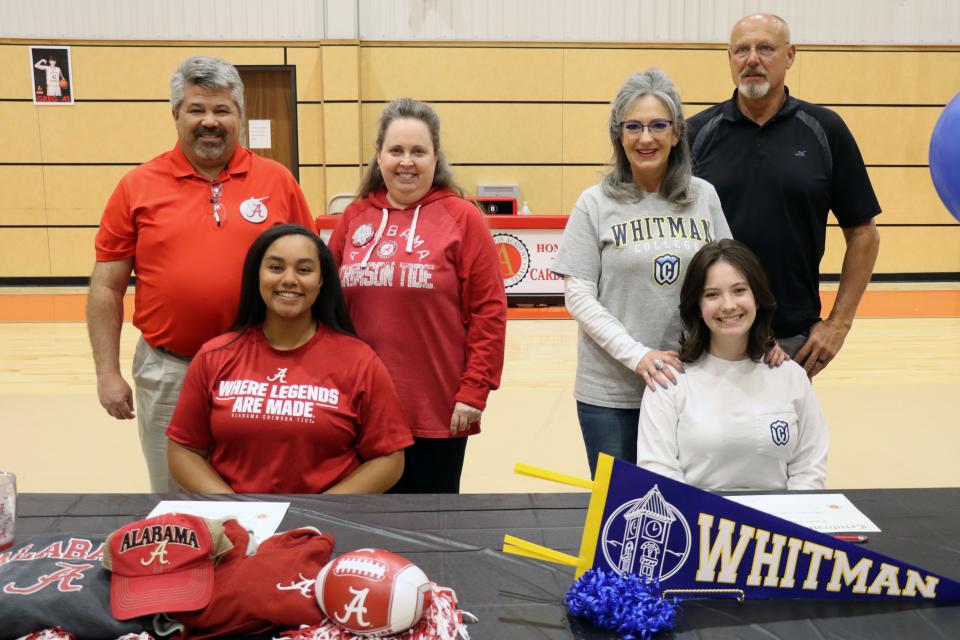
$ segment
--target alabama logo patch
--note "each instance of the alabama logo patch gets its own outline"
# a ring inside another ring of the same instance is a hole
[[[268,212],[267,206],[264,203],[270,196],[265,196],[260,198],[249,198],[241,203],[240,208],[240,212],[242,217],[249,222],[256,224],[262,223],[267,218]]]
[[[397,251],[397,242],[390,240],[381,242],[375,251],[379,259],[388,259],[394,255]]]

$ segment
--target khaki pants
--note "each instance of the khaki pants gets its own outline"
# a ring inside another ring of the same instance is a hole
[[[166,429],[171,419],[189,362],[153,348],[141,336],[136,346],[133,362],[133,379],[135,384],[136,408],[141,446],[148,470],[152,493],[173,493],[178,491],[178,487],[170,477],[166,458],[167,444]]]

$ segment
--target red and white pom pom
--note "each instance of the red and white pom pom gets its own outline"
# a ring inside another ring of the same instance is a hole
[[[315,591],[319,605],[326,616],[343,628],[357,634],[376,637],[397,634],[417,624],[431,603],[431,583],[422,570],[402,556],[388,551],[376,549],[360,549],[344,554],[328,563],[319,573],[316,580]]]
[[[27,635],[22,636],[16,640],[76,640],[76,637],[58,626],[57,627],[44,629]]]

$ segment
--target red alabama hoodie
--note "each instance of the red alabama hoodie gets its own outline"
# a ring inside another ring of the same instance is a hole
[[[389,370],[416,437],[450,437],[450,419],[457,400],[483,410],[489,391],[498,387],[502,370],[506,322],[506,297],[496,251],[489,229],[477,207],[447,190],[430,190],[417,205],[401,210],[391,205],[382,190],[350,205],[337,223],[328,243],[338,264],[340,276],[351,317],[361,338],[371,345]],[[479,423],[471,425],[468,435],[479,432]]]

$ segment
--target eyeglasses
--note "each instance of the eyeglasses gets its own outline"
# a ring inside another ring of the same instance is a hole
[[[672,120],[660,119],[647,124],[634,120],[628,120],[620,123],[621,130],[626,133],[633,136],[640,135],[646,129],[650,131],[651,135],[656,136],[665,134],[672,126]]]
[[[732,55],[736,58],[741,60],[749,57],[751,51],[755,51],[758,56],[762,58],[771,58],[781,46],[786,46],[790,43],[785,43],[782,45],[774,45],[770,43],[761,43],[756,45],[750,45],[744,44],[735,46],[730,49]]]
[[[212,204],[213,216],[218,228],[221,224],[220,211],[222,206],[220,202],[222,194],[223,187],[222,183],[211,183],[211,192],[210,203]]]

